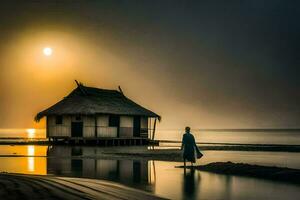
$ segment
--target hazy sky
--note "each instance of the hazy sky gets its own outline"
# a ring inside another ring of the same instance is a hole
[[[161,128],[180,128],[187,125],[197,128],[244,128],[267,127],[300,127],[300,68],[300,38],[300,1],[275,0],[197,1],[92,1],[48,1],[44,0],[20,1],[0,1],[0,128],[32,127],[34,115],[66,96],[75,86],[74,78],[87,85],[113,89],[120,85],[127,96],[162,116]],[[42,53],[42,49],[48,45],[55,51],[51,57],[45,57]]]

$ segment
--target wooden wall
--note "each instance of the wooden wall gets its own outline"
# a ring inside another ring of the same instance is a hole
[[[117,127],[97,127],[97,137],[117,137]]]
[[[95,137],[95,117],[93,116],[82,116],[82,120],[81,120],[83,123],[83,137]],[[76,121],[75,117],[72,117],[72,121]]]
[[[83,137],[95,137],[97,131],[97,137],[118,137],[118,127],[109,127],[109,115],[100,115],[95,118],[94,116],[83,116],[79,119],[74,116],[69,116],[65,115],[67,116],[62,116],[62,124],[56,124],[56,116],[47,116],[47,133],[48,137],[71,137],[71,122],[83,122]],[[129,116],[120,116],[119,137],[133,137],[133,117]],[[146,138],[148,137],[148,117],[141,117],[141,137]],[[94,129],[97,124],[97,130]]]
[[[97,116],[97,137],[117,137],[117,127],[109,127],[109,116],[107,115],[101,115]]]
[[[54,116],[49,116],[47,117],[48,123],[48,132],[49,130],[48,136],[51,137],[67,137],[71,136],[71,116],[63,116],[62,124],[56,124],[56,117]]]
[[[47,120],[49,120],[48,123],[48,132],[49,130],[48,136],[51,137],[71,137],[71,122],[83,122],[83,137],[94,137],[95,135],[95,118],[92,116],[81,116],[81,119],[76,119],[76,116],[62,116],[62,124],[56,124],[56,117],[54,116],[48,116]]]
[[[129,116],[121,116],[120,119],[120,125],[119,136],[122,137],[133,137],[133,117]]]
[[[109,116],[107,115],[101,115],[97,116],[97,126],[106,127],[110,126],[109,125]]]

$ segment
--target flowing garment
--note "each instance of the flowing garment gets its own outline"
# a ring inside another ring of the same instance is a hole
[[[185,133],[183,136],[182,142],[183,154],[183,159],[189,161],[193,163],[195,163],[197,158],[201,158],[202,157],[202,153],[199,150],[195,142],[194,136],[193,135],[189,133]]]

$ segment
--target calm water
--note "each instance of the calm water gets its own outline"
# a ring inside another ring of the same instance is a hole
[[[243,132],[233,131],[229,132],[223,131],[206,131],[192,130],[197,142],[208,143],[227,143],[250,144],[281,144],[296,145],[300,145],[300,132],[292,131],[255,131],[249,132],[241,131]],[[45,129],[0,129],[0,139],[3,138],[45,138]],[[155,137],[155,139],[162,140],[167,140],[180,141],[182,138],[183,130],[174,129],[172,130],[157,130]]]
[[[109,150],[109,148],[92,147],[49,146],[17,145],[0,145],[0,171],[34,174],[53,174],[63,176],[85,177],[108,180],[145,190],[164,197],[174,199],[237,199],[241,200],[246,199],[297,199],[300,195],[300,186],[251,178],[234,176],[220,175],[206,172],[192,171],[188,170],[184,174],[184,170],[176,167],[183,163],[157,161],[135,160],[100,159],[95,156],[101,151]],[[243,162],[267,165],[285,166],[300,169],[300,153],[266,152],[213,151],[203,151],[204,155],[203,159],[199,160],[197,164],[203,164],[216,161],[226,161]],[[135,148],[146,148],[144,147],[132,147]]]
[[[25,145],[0,145],[0,171],[31,174],[53,174],[63,176],[85,177],[108,180],[116,182],[147,191],[167,198],[176,199],[236,199],[240,200],[249,199],[297,199],[300,195],[300,186],[251,178],[233,176],[221,175],[205,172],[193,171],[187,170],[185,174],[183,169],[175,168],[183,163],[157,161],[135,160],[128,160],[102,159],[96,158],[97,152],[103,151],[103,148],[97,147],[56,147]],[[198,142],[209,143],[268,144],[281,144],[300,145],[300,132],[220,132],[212,131],[208,132],[193,130],[193,134]],[[225,161],[240,162],[263,165],[288,167],[300,169],[300,153],[274,152],[228,151],[203,151],[204,157],[196,164],[204,164],[219,161]],[[45,129],[0,129],[0,138],[14,138],[45,138]],[[181,140],[183,130],[157,130],[156,139],[165,140]]]
[[[197,142],[206,143],[226,143],[249,144],[277,144],[296,145],[300,145],[300,132],[294,131],[246,131],[241,131],[243,132],[235,131],[228,132],[224,131],[206,131],[192,130],[193,135],[194,135]],[[181,141],[183,132],[183,130],[158,130],[156,135],[156,139],[163,140],[174,140]]]

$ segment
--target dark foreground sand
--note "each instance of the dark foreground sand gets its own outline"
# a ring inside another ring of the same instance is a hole
[[[156,199],[164,199],[146,192],[127,187],[122,185],[105,181],[92,179],[78,178],[73,178],[49,176],[24,175],[14,174],[8,174],[2,173],[0,176],[0,199],[6,200],[15,199],[25,200],[38,199],[51,199],[55,200],[62,199],[74,200],[85,199],[103,199],[107,200],[120,199],[130,199],[137,200],[141,199],[145,200]]]
[[[234,175],[252,177],[271,180],[284,182],[296,184],[300,184],[300,169],[295,169],[280,167],[275,167],[255,165],[246,164],[242,163],[222,162],[213,162],[215,163],[210,163],[206,165],[202,165],[192,167],[196,170],[207,171],[221,174]],[[180,166],[181,169],[184,166]],[[190,165],[188,168],[192,168]]]

